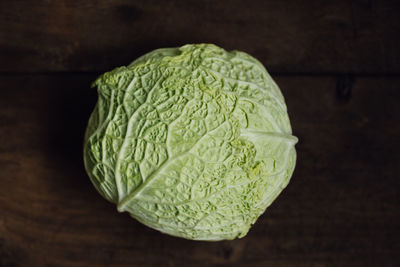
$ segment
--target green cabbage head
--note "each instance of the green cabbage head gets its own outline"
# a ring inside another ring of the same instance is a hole
[[[294,170],[296,158],[295,145],[297,138],[293,136],[284,99],[278,87],[260,62],[246,53],[237,51],[228,52],[213,44],[196,44],[155,50],[137,59],[128,66],[119,67],[100,76],[93,84],[98,89],[98,101],[88,123],[84,145],[84,161],[86,170],[97,191],[106,199],[116,204],[119,212],[126,211],[139,222],[167,234],[194,240],[215,240],[232,239],[245,236],[251,226],[287,185]]]

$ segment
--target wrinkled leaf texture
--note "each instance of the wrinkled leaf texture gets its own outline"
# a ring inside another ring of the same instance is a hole
[[[98,90],[98,101],[89,121],[85,136],[84,153],[85,168],[92,182],[100,194],[117,205],[119,211],[127,211],[133,217],[144,224],[167,234],[195,240],[215,240],[232,239],[245,236],[250,227],[287,185],[293,172],[296,159],[295,145],[297,138],[293,136],[284,99],[279,89],[260,62],[246,53],[237,51],[228,52],[212,44],[199,44],[155,50],[137,59],[128,66],[121,67],[100,76],[93,84]]]

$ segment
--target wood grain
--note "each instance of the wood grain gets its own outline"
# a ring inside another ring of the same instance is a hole
[[[400,74],[400,54],[397,50],[400,46],[400,22],[398,1],[388,0],[380,1],[312,0],[304,2],[299,0],[245,1],[240,0],[222,1],[174,0],[170,1],[108,0],[91,1],[43,0],[34,1],[20,0],[2,0],[0,4],[0,72],[36,72],[71,71],[102,72],[121,65],[125,65],[142,54],[156,48],[178,46],[188,43],[210,42],[215,43],[229,50],[236,49],[245,51],[260,59],[272,73],[365,73]]]
[[[0,75],[0,212],[0,266],[368,266],[396,266],[400,259],[399,248],[399,171],[400,128],[398,123],[400,91],[400,78],[391,77],[335,76],[277,76],[276,80],[285,95],[294,131],[301,141],[297,144],[298,162],[293,178],[287,189],[257,222],[246,237],[240,240],[211,243],[190,241],[163,235],[140,224],[125,214],[118,214],[114,206],[105,201],[94,189],[85,173],[82,162],[82,138],[87,119],[96,101],[96,92],[88,86],[96,75],[79,73],[44,75]]]

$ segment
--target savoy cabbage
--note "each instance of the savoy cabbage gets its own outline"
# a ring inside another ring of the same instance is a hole
[[[120,212],[126,211],[134,218],[148,226],[168,234],[194,240],[215,240],[232,239],[245,236],[250,227],[287,185],[294,169],[296,158],[295,145],[297,138],[293,136],[284,99],[279,89],[260,62],[244,52],[235,51],[229,52],[212,44],[198,44],[155,50],[137,59],[128,66],[117,68],[100,76],[93,84],[98,90],[98,101],[90,118],[85,136],[84,153],[85,168],[94,186],[103,197],[116,204]]]

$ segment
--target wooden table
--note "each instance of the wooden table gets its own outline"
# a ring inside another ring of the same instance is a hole
[[[5,0],[0,2],[0,266],[398,266],[400,262],[399,193],[400,179],[400,112],[400,33],[399,4],[394,1],[282,1],[154,1],[105,0],[95,1],[25,1]],[[184,240],[161,234],[142,225],[125,214],[119,214],[114,207],[98,195],[84,171],[82,160],[82,140],[88,117],[96,102],[96,90],[90,88],[90,82],[103,72],[128,63],[138,56],[155,48],[198,42],[213,42],[225,48],[246,51],[262,61],[280,86],[286,99],[295,135],[299,137],[297,166],[290,184],[244,238],[238,240],[208,243]]]

